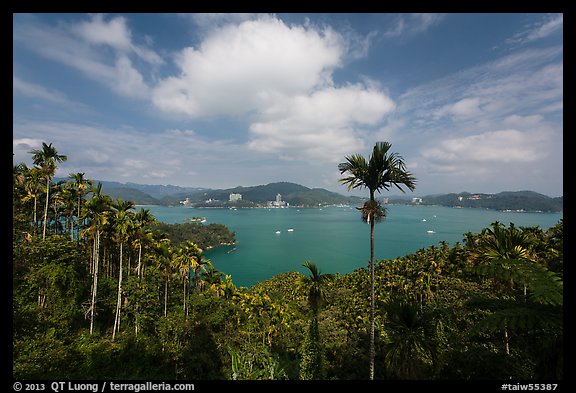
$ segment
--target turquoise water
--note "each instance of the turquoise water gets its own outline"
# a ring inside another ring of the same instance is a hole
[[[236,234],[237,243],[235,247],[222,246],[205,253],[217,269],[232,276],[235,286],[250,286],[283,272],[294,271],[307,272],[302,266],[303,261],[312,260],[325,273],[349,273],[360,267],[368,265],[369,258],[370,226],[361,220],[359,212],[353,207],[332,207],[304,209],[291,208],[283,209],[198,209],[186,207],[147,206],[158,220],[168,223],[183,223],[187,217],[206,217],[206,223],[223,223]],[[539,226],[545,230],[554,225],[563,217],[562,213],[550,213],[502,212],[480,209],[458,209],[437,206],[405,205],[387,205],[388,216],[375,226],[375,259],[390,259],[408,254],[431,245],[436,245],[443,240],[450,244],[461,242],[466,232],[479,232],[495,221],[508,225],[511,221],[517,226]]]

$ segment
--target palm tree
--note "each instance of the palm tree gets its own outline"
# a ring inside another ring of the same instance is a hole
[[[93,275],[93,279],[91,299],[91,305],[89,309],[90,315],[90,334],[92,335],[93,331],[95,310],[97,297],[99,266],[100,242],[100,233],[103,226],[107,223],[108,215],[110,208],[110,199],[108,196],[101,194],[101,183],[96,187],[91,187],[90,191],[93,192],[92,198],[87,201],[85,215],[83,218],[88,218],[89,222],[89,226],[86,231],[93,234],[93,261],[91,271]]]
[[[175,252],[173,261],[175,269],[178,271],[183,282],[183,307],[185,318],[186,320],[188,316],[187,297],[187,288],[190,287],[190,270],[195,271],[200,265],[198,261],[201,259],[201,251],[196,244],[190,241],[187,241],[179,247]]]
[[[111,205],[116,210],[114,218],[115,220],[115,226],[120,245],[119,264],[118,292],[117,297],[117,302],[114,327],[112,339],[114,340],[116,333],[120,328],[120,316],[121,310],[122,290],[123,268],[123,245],[129,234],[133,226],[133,221],[129,211],[134,207],[134,203],[130,201],[123,201],[122,199],[118,198],[116,202]]]
[[[504,330],[505,355],[510,355],[510,331],[512,327],[545,326],[557,323],[559,311],[563,303],[563,283],[560,277],[539,261],[537,254],[534,250],[528,231],[519,230],[511,223],[507,229],[500,222],[493,222],[491,227],[483,230],[477,241],[471,244],[470,259],[477,264],[473,270],[480,274],[494,278],[499,282],[507,293],[507,299],[498,303],[499,309],[478,324],[477,330]],[[522,288],[520,297],[522,301],[515,301],[516,284],[520,284]],[[546,318],[541,317],[546,314]]]
[[[77,208],[76,215],[78,222],[78,226],[80,226],[81,206],[81,202],[84,197],[88,191],[93,185],[93,181],[90,179],[85,179],[84,177],[85,173],[81,172],[71,173],[70,172],[69,177],[74,181],[70,183],[72,189],[77,199]],[[78,228],[77,233],[81,230]]]
[[[437,323],[430,312],[422,311],[418,303],[395,300],[386,304],[387,319],[386,326],[388,333],[385,360],[388,368],[394,372],[397,377],[402,378],[413,379],[424,376],[422,372],[423,366],[433,364],[435,357],[435,340],[437,329]]]
[[[308,293],[308,303],[312,314],[309,327],[309,333],[304,342],[302,353],[302,357],[300,375],[300,379],[322,379],[323,375],[323,357],[318,324],[318,316],[320,308],[326,300],[326,286],[335,277],[331,274],[321,274],[320,271],[314,263],[310,261],[304,261],[303,266],[309,269],[311,274],[310,276],[301,276],[299,280],[299,286],[306,289]]]
[[[173,272],[172,271],[171,261],[173,252],[174,252],[169,239],[161,239],[153,244],[153,254],[156,261],[156,268],[160,271],[160,275],[164,280],[164,317],[168,316],[167,315],[168,291],[169,282]]]
[[[31,151],[34,165],[38,166],[41,169],[46,181],[46,199],[44,212],[43,229],[43,240],[45,239],[47,218],[48,210],[49,198],[50,182],[55,173],[57,163],[63,162],[67,160],[67,156],[58,154],[56,148],[52,146],[51,142],[48,146],[44,141],[42,144],[42,149],[36,149]]]
[[[23,201],[26,202],[31,199],[33,199],[33,210],[32,217],[33,229],[33,233],[36,234],[38,225],[37,214],[37,201],[40,194],[40,179],[42,175],[40,168],[35,167],[28,169],[25,164],[20,164],[23,165],[22,171],[24,174],[24,187],[25,195]]]
[[[348,173],[348,177],[341,178],[340,182],[347,185],[349,190],[359,188],[368,188],[370,200],[361,208],[363,216],[370,225],[370,268],[371,294],[370,331],[370,348],[369,352],[370,364],[370,379],[374,379],[374,360],[375,356],[374,337],[375,304],[374,293],[374,223],[385,216],[385,212],[375,200],[375,194],[383,189],[388,191],[393,186],[404,192],[404,186],[413,192],[416,180],[406,168],[403,158],[396,153],[389,153],[391,144],[387,142],[376,142],[372,154],[367,161],[362,155],[358,154],[345,157],[345,162],[339,164],[338,168],[341,174]]]
[[[156,222],[156,218],[152,215],[151,211],[148,209],[141,208],[140,211],[135,214],[136,230],[137,240],[136,238],[136,243],[138,247],[138,264],[136,269],[139,279],[142,279],[143,272],[142,263],[142,246],[145,241],[151,241],[151,232],[148,226]]]
[[[308,268],[312,276],[301,276],[299,282],[300,288],[306,288],[308,292],[308,303],[311,309],[313,316],[317,317],[320,308],[326,299],[326,285],[335,278],[333,274],[322,274],[316,265],[310,261],[305,261],[302,266]]]

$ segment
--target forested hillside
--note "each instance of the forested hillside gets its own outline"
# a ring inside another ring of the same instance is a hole
[[[528,211],[559,212],[563,210],[563,197],[557,197],[553,198],[531,191],[518,191],[514,192],[508,191],[495,194],[489,194],[479,193],[473,194],[466,192],[457,194],[455,193],[431,196],[426,196],[422,198],[422,204],[431,205],[439,205],[453,207],[486,208],[485,209],[519,211],[519,210]]]
[[[370,274],[366,267],[346,275],[325,275],[313,261],[302,261],[310,273],[285,272],[250,288],[236,288],[232,277],[215,268],[192,239],[174,240],[155,227],[153,216],[145,208],[135,212],[133,203],[109,197],[80,173],[72,174],[68,182],[51,182],[58,155],[50,145],[35,154],[35,167],[15,166],[13,172],[13,211],[12,308],[13,317],[12,370],[15,380],[118,379],[164,380],[263,379],[369,379]],[[563,379],[563,221],[547,230],[494,223],[479,233],[463,233],[463,242],[450,246],[443,242],[400,258],[375,262],[375,378],[391,380],[558,380]]]

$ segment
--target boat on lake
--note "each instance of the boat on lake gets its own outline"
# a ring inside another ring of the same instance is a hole
[[[193,217],[191,218],[187,218],[184,220],[191,222],[198,222],[202,223],[206,222],[207,219],[204,217]]]

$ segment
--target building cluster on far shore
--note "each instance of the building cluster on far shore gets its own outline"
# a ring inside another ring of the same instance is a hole
[[[267,203],[267,207],[272,208],[282,208],[289,207],[289,203],[285,201],[282,200],[282,198],[281,194],[277,193],[275,201],[268,201]]]

